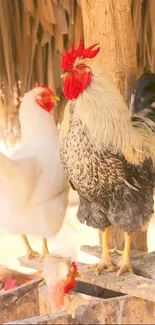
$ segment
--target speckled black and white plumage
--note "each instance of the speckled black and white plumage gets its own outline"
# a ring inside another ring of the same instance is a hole
[[[148,223],[153,212],[154,206],[153,198],[155,181],[154,157],[155,149],[154,123],[142,118],[133,118],[133,123],[130,119],[127,108],[118,90],[111,80],[99,69],[93,71],[93,77],[91,85],[88,88],[77,100],[69,101],[67,105],[63,122],[60,133],[60,154],[63,165],[71,185],[79,194],[80,198],[80,203],[78,211],[78,217],[81,222],[93,227],[103,230],[110,225],[115,224],[121,227],[125,232],[130,233],[134,232],[140,229]],[[134,155],[138,157],[136,162]]]
[[[153,212],[154,173],[151,160],[145,160],[144,163],[136,167],[128,163],[122,155],[114,154],[102,146],[98,152],[94,142],[90,142],[89,132],[78,119],[73,108],[71,115],[69,131],[60,148],[61,158],[66,172],[70,181],[71,186],[78,191],[80,198],[80,203],[78,211],[78,218],[82,223],[86,222],[87,225],[93,227],[103,230],[112,224],[117,224],[126,232],[131,233],[136,231],[148,222]]]

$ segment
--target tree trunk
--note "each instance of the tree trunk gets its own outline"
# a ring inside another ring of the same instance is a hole
[[[137,66],[136,53],[136,45],[132,23],[131,14],[131,0],[81,0],[82,10],[84,34],[85,45],[87,46],[99,42],[101,49],[96,59],[100,65],[102,65],[104,69],[113,79],[119,88],[127,104],[128,103],[133,85],[136,79]],[[111,233],[111,239],[110,246],[114,248],[116,246],[122,250],[123,246],[124,238],[122,230],[112,226]],[[133,249],[147,250],[147,238],[146,233],[139,232],[133,236],[132,245]]]

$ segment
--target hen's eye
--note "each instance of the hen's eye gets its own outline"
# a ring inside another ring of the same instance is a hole
[[[48,94],[44,93],[43,92],[42,97],[44,97]]]
[[[80,63],[77,67],[77,69],[82,70],[83,69],[83,65],[81,64]]]

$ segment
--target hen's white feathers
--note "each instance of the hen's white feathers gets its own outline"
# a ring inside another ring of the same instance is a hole
[[[20,148],[14,152],[10,159],[0,153],[0,206],[1,210],[0,221],[1,227],[7,228],[10,232],[17,233],[25,233],[35,235],[40,235],[46,237],[51,236],[55,236],[62,226],[67,206],[68,196],[68,184],[60,160],[58,145],[58,133],[53,116],[48,113],[38,106],[34,99],[36,88],[26,94],[23,100],[20,111],[21,135],[21,141]],[[37,92],[39,91],[37,87]]]

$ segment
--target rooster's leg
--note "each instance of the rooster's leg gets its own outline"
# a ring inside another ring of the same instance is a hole
[[[130,261],[130,255],[131,239],[131,235],[128,235],[126,232],[125,234],[125,244],[124,249],[122,253],[122,256],[119,267],[120,267],[118,272],[117,275],[118,276],[119,276],[124,273],[127,272],[131,272],[132,270],[131,264]]]
[[[106,268],[108,268],[109,271],[114,271],[118,270],[118,267],[113,263],[112,258],[110,255],[110,253],[115,251],[115,247],[114,249],[109,249],[109,241],[110,227],[108,227],[108,229],[107,227],[103,233],[102,238],[102,254],[100,263],[86,265],[85,268],[92,268],[96,267],[96,268],[95,272],[97,276],[98,275]]]
[[[43,243],[42,249],[42,253],[39,260],[40,260],[40,261],[44,259],[47,254],[49,254],[48,246],[47,243],[47,239],[43,237],[42,239]]]
[[[114,263],[113,264],[112,258],[109,253],[115,251],[115,249],[111,250],[109,248],[109,243],[110,227],[108,227],[108,229],[107,227],[103,233],[102,238],[102,253],[101,260],[97,267],[95,271],[96,275],[99,275],[102,271],[103,269],[107,268],[111,271],[115,271],[117,267]]]
[[[28,258],[31,259],[35,257],[39,257],[41,255],[38,253],[33,251],[33,250],[30,245],[26,235],[24,234],[22,234],[22,237],[24,241],[26,247]]]

